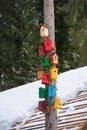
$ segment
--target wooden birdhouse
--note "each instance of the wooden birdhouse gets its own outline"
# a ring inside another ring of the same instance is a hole
[[[44,88],[40,87],[39,90],[39,98],[46,98],[46,88]]]
[[[51,108],[51,106],[50,105],[46,105],[45,108],[44,114],[45,113],[46,114],[50,112]]]
[[[43,24],[42,26],[41,24],[40,31],[40,36],[44,38],[47,38],[48,36],[48,27],[47,26]]]
[[[50,82],[48,74],[43,74],[42,80],[42,84],[49,84]]]
[[[59,99],[55,99],[54,102],[54,109],[62,109],[62,107],[61,100]]]
[[[41,56],[46,56],[46,53],[44,45],[39,45],[38,48],[38,55]]]
[[[47,51],[51,51],[52,49],[52,41],[50,40],[45,40],[44,42],[45,50]]]
[[[50,71],[50,77],[52,80],[57,79],[58,75],[58,68],[51,68]]]
[[[38,79],[42,79],[44,72],[44,68],[38,68],[37,71],[37,77]]]
[[[54,65],[58,64],[58,57],[56,53],[54,53],[54,54],[50,56],[50,63],[52,64],[56,64]]]
[[[44,106],[45,102],[46,101],[39,101],[38,105],[38,109],[39,111],[43,111]]]
[[[46,57],[44,58],[43,67],[50,67],[50,61],[48,57]]]
[[[54,97],[55,95],[55,86],[49,85],[48,88],[48,97]]]
[[[49,113],[51,109],[51,106],[46,100],[43,107],[43,110],[42,110],[45,114]]]

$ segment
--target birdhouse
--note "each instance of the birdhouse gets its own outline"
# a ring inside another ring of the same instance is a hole
[[[52,64],[56,64],[54,65],[58,64],[58,57],[56,53],[54,53],[54,54],[50,56],[50,63]]]
[[[46,56],[46,53],[44,45],[39,45],[38,48],[38,55],[41,56]]]
[[[43,106],[43,110],[42,110],[45,114],[49,113],[51,109],[51,106],[46,100]]]
[[[52,41],[50,40],[45,40],[44,42],[45,50],[47,51],[51,51],[52,49]]]
[[[54,109],[62,109],[62,107],[61,100],[59,99],[55,99],[54,102]]]
[[[43,66],[46,67],[50,67],[50,61],[48,57],[45,57],[44,59]]]
[[[40,87],[39,90],[39,98],[46,98],[46,88],[44,88]]]
[[[39,111],[43,111],[44,106],[45,102],[46,101],[39,101],[38,105],[38,109]]]
[[[42,79],[44,73],[44,69],[42,68],[38,68],[37,71],[37,77],[38,79]]]
[[[48,75],[49,74],[43,74],[42,80],[42,84],[49,84],[50,82]]]
[[[50,105],[46,105],[45,108],[44,114],[45,113],[46,114],[50,112],[51,108],[51,106]]]
[[[50,71],[50,78],[54,80],[55,79],[57,79],[58,75],[58,68],[51,68]]]
[[[49,85],[48,88],[48,97],[54,97],[55,95],[55,87],[51,85]]]
[[[47,26],[43,24],[42,26],[41,24],[40,31],[40,36],[44,38],[47,38],[48,36],[48,27]]]

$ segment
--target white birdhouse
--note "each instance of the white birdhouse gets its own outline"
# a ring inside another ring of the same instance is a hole
[[[47,26],[43,24],[42,26],[41,24],[40,31],[40,36],[44,38],[47,38],[48,36],[48,27]]]

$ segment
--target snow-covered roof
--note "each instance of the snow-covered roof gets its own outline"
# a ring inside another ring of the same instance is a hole
[[[16,88],[12,89],[2,92],[0,92],[0,130],[5,130],[9,129],[12,125],[13,124],[15,124],[15,122],[21,122],[26,119],[24,118],[30,117],[30,116],[34,111],[35,109],[38,105],[38,101],[40,100],[38,94],[39,87],[44,87],[43,83],[42,85],[40,80],[38,81],[21,86],[20,86]],[[80,92],[85,92],[87,89],[87,66],[77,69],[68,71],[59,75],[57,81],[57,94],[60,98],[62,102],[62,104],[66,103],[69,100],[71,100],[76,97],[76,95]],[[68,111],[73,109],[73,106],[72,109],[67,109]],[[61,110],[64,111],[64,108]],[[37,115],[39,113],[38,111]],[[87,99],[86,102],[87,104]],[[79,101],[78,103],[80,103]],[[83,101],[84,103],[84,100]],[[65,105],[64,106],[65,108]]]
[[[69,100],[65,103],[63,104],[63,108],[62,110],[58,110],[57,113],[57,126],[58,130],[77,130],[81,128],[84,124],[85,121],[87,121],[87,90],[85,90],[80,92],[76,95],[76,97],[74,98]],[[37,130],[45,130],[45,115],[41,112],[37,110],[35,110],[33,114],[28,118],[23,121],[25,122],[20,123],[14,127],[13,126],[12,130],[16,130],[17,127],[17,130],[32,130],[30,129],[34,130],[32,129]]]

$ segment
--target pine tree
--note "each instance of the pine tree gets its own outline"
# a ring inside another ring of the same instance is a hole
[[[37,60],[37,56],[35,52],[36,51],[37,53],[37,48],[38,38],[39,34],[37,33],[39,24],[38,21],[38,14],[35,8],[36,3],[37,2],[28,0],[29,1],[21,0],[14,0],[16,1],[10,0],[6,0],[2,1],[2,0],[0,2],[0,53],[1,51],[0,60],[0,89],[3,90],[18,86],[35,80],[36,75],[35,70],[35,65]]]

